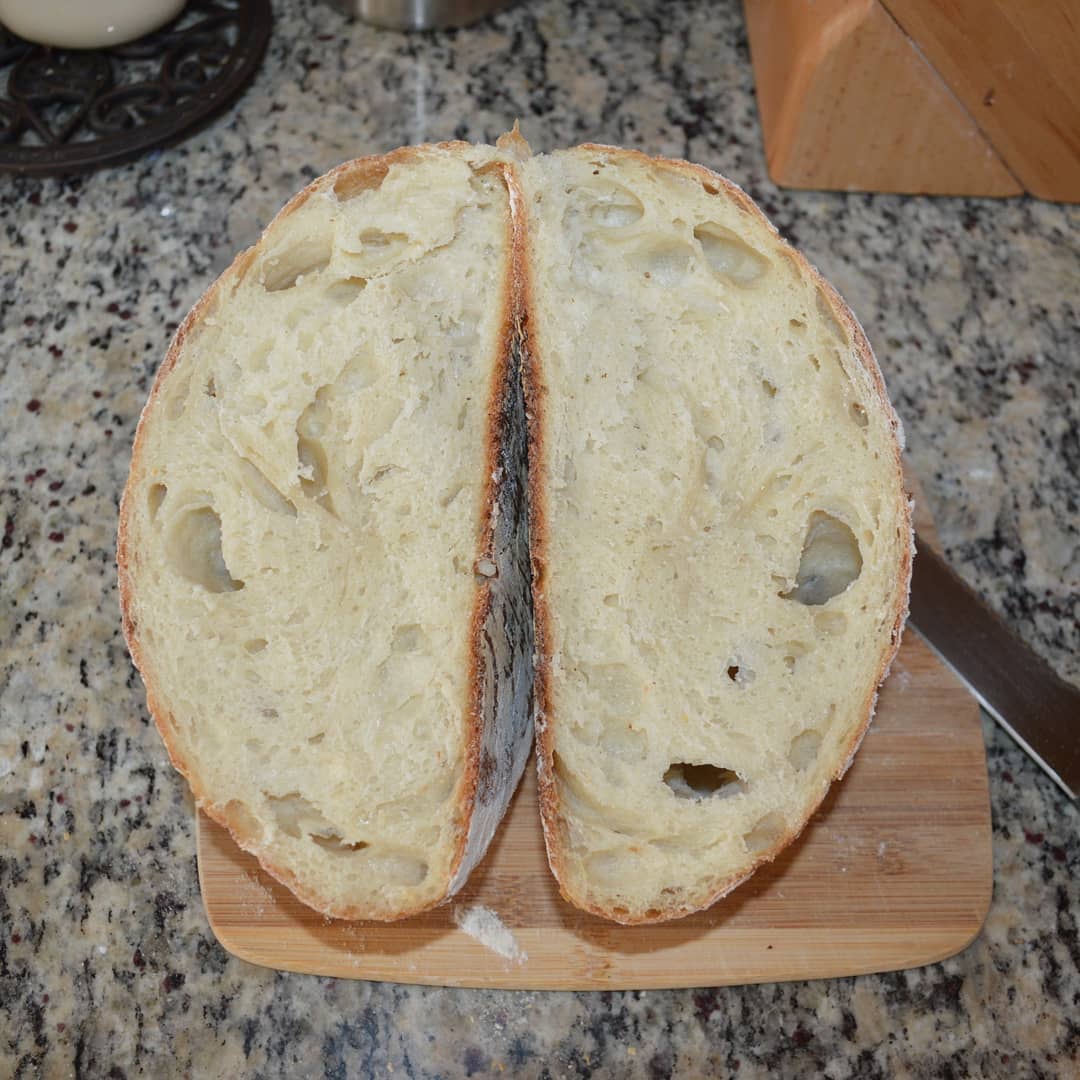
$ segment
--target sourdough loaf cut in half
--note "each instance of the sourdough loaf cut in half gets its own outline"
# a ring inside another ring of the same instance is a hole
[[[550,862],[569,901],[623,923],[658,922],[702,908],[726,893],[791,841],[848,765],[869,723],[878,687],[897,648],[906,609],[912,551],[908,501],[902,486],[898,424],[864,334],[837,294],[787,245],[743,192],[708,170],[595,145],[529,160],[523,167],[532,288],[526,399],[531,418],[530,511],[537,637],[537,736],[542,814]]]
[[[524,425],[512,338],[517,291],[507,167],[494,150],[449,143],[344,164],[297,195],[196,306],[175,337],[140,422],[120,523],[119,564],[125,635],[146,684],[151,709],[177,768],[188,778],[198,803],[306,903],[332,916],[391,920],[422,910],[452,895],[484,853],[523,768],[530,744],[531,628],[524,512]]]

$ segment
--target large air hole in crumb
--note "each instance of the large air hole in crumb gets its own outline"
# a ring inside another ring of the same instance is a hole
[[[350,168],[335,181],[332,189],[334,195],[339,202],[345,202],[365,192],[376,190],[380,187],[389,171],[389,166],[384,163],[374,163],[364,167],[362,171]]]
[[[325,399],[328,388],[324,387],[317,393],[316,398],[302,413],[296,425],[297,439],[297,451],[301,489],[306,496],[320,505],[331,514],[334,510],[328,487],[329,479],[329,460],[323,441],[329,428],[330,411]]]
[[[359,239],[362,246],[362,253],[377,263],[382,263],[397,255],[404,248],[408,241],[408,237],[401,233],[391,233],[373,229],[367,229],[360,234]]]
[[[746,848],[749,853],[756,854],[767,851],[777,845],[782,838],[786,828],[786,823],[782,815],[776,812],[771,812],[760,819],[743,837]]]
[[[244,583],[233,578],[226,564],[222,548],[221,523],[219,516],[211,506],[200,506],[185,510],[173,521],[166,544],[168,556],[174,569],[189,581],[213,593],[237,591],[244,587]]]
[[[796,588],[780,594],[784,598],[810,606],[822,605],[846,590],[859,575],[862,568],[862,558],[857,538],[847,524],[828,513],[817,511],[811,515],[796,577]]]
[[[310,838],[314,844],[331,854],[338,855],[344,855],[361,851],[370,846],[367,842],[359,841],[352,843],[346,842],[337,832],[329,835],[310,834]]]
[[[812,765],[818,756],[822,741],[820,733],[813,729],[808,729],[793,738],[789,749],[788,758],[791,765],[798,771],[804,771]]]
[[[694,228],[694,236],[701,245],[706,261],[713,272],[742,287],[753,285],[763,276],[769,266],[768,260],[734,233],[718,224],[706,223]]]
[[[288,836],[298,839],[305,835],[317,835],[331,837],[338,835],[332,824],[312,802],[297,792],[291,792],[281,795],[275,795],[264,792],[274,819],[279,829]]]
[[[351,276],[337,281],[326,289],[325,296],[330,302],[343,307],[347,306],[363,292],[367,285],[367,280],[359,276]]]
[[[735,771],[710,764],[672,763],[664,774],[663,780],[676,797],[681,799],[698,800],[709,798],[726,798],[745,793],[748,785]]]
[[[262,264],[262,281],[264,289],[270,293],[282,291],[292,288],[303,278],[323,270],[329,263],[333,254],[333,243],[331,235],[308,237],[283,251],[273,251],[265,257]]]
[[[155,520],[158,513],[167,493],[167,488],[165,484],[161,483],[157,483],[152,485],[147,496],[148,510],[151,521]]]
[[[643,203],[631,192],[622,186],[614,184],[600,188],[590,188],[587,194],[595,200],[589,208],[588,215],[592,222],[606,229],[619,229],[632,225],[641,219],[644,213]]]
[[[327,488],[328,466],[328,458],[324,447],[318,440],[299,434],[297,444],[297,452],[300,471],[300,482],[303,493],[332,513],[332,502]]]
[[[252,461],[242,457],[239,462],[239,469],[243,485],[261,506],[274,513],[296,517],[296,508]]]

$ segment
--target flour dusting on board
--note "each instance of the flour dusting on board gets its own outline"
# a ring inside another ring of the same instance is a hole
[[[503,923],[495,911],[480,905],[467,908],[458,907],[454,911],[454,921],[462,931],[505,959],[520,964],[527,960],[527,954],[520,948],[511,932]]]

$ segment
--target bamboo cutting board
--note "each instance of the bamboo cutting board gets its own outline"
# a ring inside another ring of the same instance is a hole
[[[225,949],[253,964],[320,975],[436,985],[571,990],[732,985],[886,971],[934,962],[960,951],[976,936],[988,910],[991,893],[991,831],[985,756],[977,705],[911,629],[879,699],[877,716],[847,777],[835,786],[799,840],[775,861],[706,912],[664,925],[627,928],[581,912],[562,901],[547,866],[539,824],[532,762],[485,860],[449,906],[394,924],[328,920],[299,902],[234,844],[226,831],[200,813],[197,824],[199,877],[210,926]],[[480,904],[496,912],[528,959],[508,961],[455,926],[454,914]]]

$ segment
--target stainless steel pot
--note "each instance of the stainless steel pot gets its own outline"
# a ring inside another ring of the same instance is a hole
[[[512,0],[330,0],[333,6],[376,26],[400,30],[425,30],[465,26],[492,12],[509,5]]]

